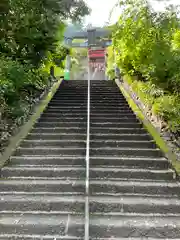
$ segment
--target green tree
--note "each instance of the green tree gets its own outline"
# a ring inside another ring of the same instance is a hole
[[[47,51],[54,51],[57,46],[58,40],[57,31],[58,33],[60,28],[63,34],[64,24],[64,20],[69,18],[75,21],[80,21],[83,16],[89,13],[89,10],[84,1],[80,1],[48,0],[3,0],[0,6],[1,15],[0,28],[1,29],[0,34],[1,38],[0,43],[0,52],[12,57],[14,60],[19,59],[23,64],[28,63],[32,64],[37,67],[44,60],[46,56]]]

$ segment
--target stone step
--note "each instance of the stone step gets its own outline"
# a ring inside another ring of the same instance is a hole
[[[62,123],[68,122],[66,123],[79,122],[86,123],[87,125],[87,121],[86,117],[65,117],[67,118],[61,117],[54,117],[48,116],[46,117],[40,118],[38,121],[38,123],[44,123],[48,122],[46,123],[55,122],[64,122]]]
[[[82,140],[86,140],[87,136],[86,138],[86,134],[85,132],[83,133],[75,133],[77,132],[67,133],[66,131],[62,131],[64,132],[58,133],[29,133],[27,137],[25,138],[28,140],[39,140],[41,139],[46,140],[50,139],[48,140],[75,140],[79,141]]]
[[[87,99],[76,99],[76,101],[73,100],[75,99],[65,99],[65,100],[61,98],[57,99],[59,98],[54,99],[54,98],[49,102],[48,106],[59,106],[67,104],[67,105],[71,106],[76,105],[74,106],[85,105],[87,106]],[[90,98],[90,103],[96,106],[96,104],[101,106],[103,105],[114,106],[122,106],[127,105],[127,101],[124,99],[113,100],[105,99],[99,99],[98,101],[91,99]]]
[[[1,234],[14,234],[45,235],[50,235],[55,237],[57,235],[63,236],[68,235],[76,237],[84,237],[84,216],[72,214],[64,213],[39,212],[32,212],[30,211],[26,213],[16,212],[1,213],[0,224],[0,230]]]
[[[5,194],[1,196],[0,201],[0,212],[3,211],[11,211],[13,208],[13,211],[23,211],[21,212],[30,211],[40,211],[47,212],[52,211],[80,213],[84,214],[85,203],[85,199],[84,196],[61,196],[45,195],[43,196],[38,194],[34,195],[30,193],[29,195],[17,194],[12,195],[10,194]]]
[[[124,147],[113,147],[115,148],[109,147],[100,147],[102,148],[95,147],[97,148],[93,147],[95,148],[90,148],[90,155],[92,156],[101,155],[114,156],[118,157],[119,156],[144,157],[163,157],[163,153],[157,148],[157,149],[142,148]]]
[[[91,113],[95,113],[96,112],[105,114],[108,113],[127,113],[131,112],[130,113],[133,111],[129,108],[127,108],[117,109],[118,108],[113,109],[109,109],[108,111],[107,107],[105,110],[101,108],[97,109],[98,108],[91,108]],[[67,108],[63,108],[58,110],[52,109],[47,109],[43,112],[46,113],[50,113],[48,114],[55,113],[61,113],[65,112],[66,113],[70,112],[77,113],[86,113],[87,115],[87,110],[85,107],[84,109],[82,108],[78,109],[80,108],[73,108],[65,109]]]
[[[133,181],[121,180],[116,181],[108,180],[90,180],[90,192],[92,196],[100,196],[104,195],[109,196],[119,196],[122,194],[143,194],[160,195],[164,195],[168,194],[174,196],[174,197],[178,195],[180,189],[180,185],[176,182],[159,181],[153,180],[155,181],[149,180],[150,181],[144,180],[131,180]],[[29,193],[32,192],[41,194],[50,192],[51,193],[56,193],[56,192],[60,195],[83,195],[85,191],[85,181],[79,180],[66,180],[44,179],[40,180],[36,179],[35,180],[29,179],[18,179],[10,180],[0,180],[0,190],[1,194],[10,192],[17,193],[21,193],[25,192]]]
[[[64,166],[62,165],[68,166],[66,165],[73,166],[85,166],[85,157],[76,155],[72,156],[71,155],[69,156],[13,156],[10,158],[11,162],[11,164],[16,165],[22,165],[26,167],[26,165],[30,166],[32,165],[36,166],[40,165],[38,166],[44,165],[42,166],[48,165],[52,166],[50,165]]]
[[[175,214],[171,215],[167,214],[159,214],[155,215],[147,214],[123,214],[120,216],[93,216],[90,220],[90,229],[89,227],[90,238],[112,239],[111,237],[119,238],[139,237],[139,239],[145,238],[143,236],[154,238],[160,237],[161,239],[165,236],[166,238],[171,239],[180,238],[179,223],[179,214]],[[75,237],[79,237],[83,238],[84,234],[84,216],[77,215],[73,214],[51,213],[38,213],[28,212],[23,214],[22,216],[20,212],[10,212],[1,214],[0,225],[1,234],[20,234],[47,235],[51,233],[51,236],[55,236],[59,235],[61,236],[68,235]]]
[[[21,156],[30,156],[28,155],[40,156],[44,155],[48,156],[52,155],[53,156],[60,155],[58,156],[69,155],[78,155],[85,156],[86,154],[86,148],[84,147],[80,147],[78,148],[70,145],[66,147],[40,147],[42,146],[36,147],[21,147],[17,148],[17,149],[14,154],[16,156],[20,155]]]
[[[121,215],[124,213],[151,214],[152,212],[155,214],[180,214],[180,200],[177,198],[152,197],[148,197],[136,196],[133,195],[129,196],[124,196],[120,198],[116,197],[89,197],[89,206],[90,214],[98,214],[102,211],[104,214],[115,215]],[[9,194],[3,194],[0,199],[0,212],[6,211],[20,211],[24,212],[29,211],[41,211],[46,212],[51,211],[84,213],[85,199],[83,196],[60,196],[46,195],[46,196],[35,194],[37,195],[29,194],[30,195],[16,194],[13,195]]]
[[[152,140],[149,134],[145,133],[132,133],[134,134],[129,133],[125,133],[121,134],[122,133],[117,134],[109,133],[102,133],[104,134],[98,133],[91,133],[90,135],[90,139],[96,141],[109,141],[107,140],[112,141],[131,141],[129,140],[136,141],[145,141]]]
[[[115,148],[117,147],[99,147],[101,148],[96,147],[92,148],[91,146],[90,151],[90,155],[94,156],[98,155],[117,156],[134,156],[141,157],[163,157],[163,153],[157,148],[151,149],[145,148],[121,147]],[[33,155],[40,156],[45,155],[49,156],[50,155],[54,156],[59,155],[59,156],[66,155],[80,155],[85,156],[86,152],[86,149],[82,147],[74,147],[70,145],[69,146],[61,147],[46,147],[41,146],[33,147],[20,147],[16,150],[14,155],[16,156],[20,155],[21,156],[26,156]]]
[[[67,113],[71,111],[76,113],[77,112],[86,112],[87,114],[87,107],[85,106],[86,107],[80,106],[76,107],[69,107],[65,108],[61,107],[55,108],[48,107],[45,111],[46,114],[46,112],[49,113],[56,113],[63,112],[67,111]],[[97,112],[103,113],[107,113],[107,111],[114,113],[119,112],[132,112],[132,110],[131,109],[126,107],[126,106],[121,107],[111,108],[109,111],[107,106],[103,107],[91,107],[90,109],[92,113]]]
[[[101,139],[103,140],[90,140],[90,147],[94,148],[94,147],[98,146],[99,147],[127,147],[131,146],[132,148],[136,147],[149,148],[147,147],[155,148],[157,147],[154,141],[148,141],[128,140],[105,140]],[[85,147],[86,149],[86,141],[78,140],[53,140],[41,139],[39,140],[25,140],[21,143],[21,147],[36,147],[40,146],[59,147],[66,147],[70,146],[74,148],[76,147],[79,148]]]
[[[20,167],[15,166],[11,167],[4,167],[1,171],[1,178],[14,178],[18,179],[23,178],[33,179],[32,180],[45,178],[62,180],[75,179],[80,179],[85,180],[86,174],[85,165],[84,167],[52,166],[44,166],[40,167],[36,166],[29,166],[25,167],[19,166]],[[120,180],[125,179],[129,180],[138,179],[143,180],[141,179],[164,180],[173,180],[173,175],[175,174],[171,169],[167,170],[142,169],[127,168],[109,167],[100,166],[98,167],[91,167],[89,174],[90,179],[115,180],[119,179]]]
[[[81,148],[86,148],[86,141],[82,140],[76,140],[78,139],[71,140],[73,139],[65,140],[53,140],[41,139],[39,140],[25,140],[21,143],[21,147],[28,147],[32,148],[33,147],[37,147],[41,146],[43,147],[47,146],[52,147],[64,147]]]
[[[90,125],[90,127],[106,127],[110,128],[114,127],[125,128],[135,128],[142,127],[142,124],[137,122],[113,122],[115,123],[107,122],[91,122]],[[43,122],[39,121],[39,122],[35,124],[35,127],[40,127],[44,128],[49,127],[60,127],[67,128],[68,126],[73,127],[85,127],[87,126],[87,122],[62,122],[59,120],[60,121],[52,122],[54,121],[48,122]]]
[[[131,196],[127,196],[117,197],[110,196],[104,197],[106,196],[90,197],[89,199],[90,213],[97,213],[97,214],[101,213],[105,215],[107,214],[116,216],[120,215],[120,217],[123,213],[140,214],[153,214],[151,213],[158,214],[180,214],[180,199],[178,198],[169,197],[145,196],[141,196],[129,195]]]
[[[116,134],[145,134],[147,133],[145,129],[143,128],[123,128],[111,127],[111,128],[100,126],[102,127],[91,127],[90,132],[92,134],[111,134],[109,135]],[[59,133],[63,134],[64,133],[76,134],[77,133],[86,134],[86,129],[85,125],[83,129],[83,127],[71,127],[67,128],[63,127],[34,127],[31,131],[30,133],[57,133],[55,134]]]
[[[128,128],[130,127],[125,128],[121,127],[123,128],[113,127],[110,128],[103,126],[99,127],[91,127],[90,129],[90,133],[93,134],[144,134],[148,132],[143,128],[138,128],[140,127],[134,128]]]
[[[84,95],[65,95],[59,94],[59,96],[55,96],[53,97],[53,101],[75,101],[79,102],[77,101],[87,102],[87,94],[83,96]],[[126,103],[124,102],[128,103],[127,102],[124,98],[124,97],[117,96],[113,96],[112,94],[112,96],[100,95],[94,95],[96,96],[91,96],[91,100],[94,101],[109,101],[110,98],[112,101],[113,102]]]
[[[105,124],[109,123],[110,124],[114,124],[112,123],[118,124],[122,122],[135,123],[139,123],[139,121],[135,116],[133,117],[128,117],[124,116],[123,118],[114,117],[105,117],[107,118],[101,117],[97,117],[94,115],[92,116],[91,117],[91,123],[95,123],[93,124],[100,123]],[[49,122],[47,123],[54,122],[65,122],[69,123],[76,122],[82,122],[87,124],[87,120],[86,117],[68,117],[64,118],[63,116],[58,117],[54,117],[48,116],[46,117],[41,118],[37,121],[40,123]]]
[[[102,148],[106,147],[111,148],[121,148],[125,147],[125,148],[129,147],[134,148],[152,148],[157,148],[156,143],[155,145],[154,141],[139,141],[138,139],[136,140],[113,140],[94,140],[90,142],[90,147],[95,148],[95,147]]]
[[[45,234],[39,235],[39,234],[34,235],[30,234],[32,235],[24,234],[0,234],[0,240],[18,240],[16,239],[21,240],[43,240],[41,239],[46,240],[55,240],[53,239],[60,240],[84,240],[84,238],[82,238],[71,236],[52,235],[43,235]],[[98,239],[93,239],[96,240]]]
[[[128,167],[135,168],[159,169],[165,169],[165,170],[169,169],[170,165],[167,159],[163,158],[145,157],[146,158],[140,157],[125,157],[117,156],[119,157],[107,156],[96,156],[94,157],[90,156],[90,166],[105,166],[120,167],[124,168]],[[32,165],[34,166],[49,165],[64,166],[62,165],[68,166],[66,165],[73,166],[85,166],[85,157],[79,156],[25,156],[12,156],[11,159],[11,164],[15,165],[22,165],[26,167],[26,165],[30,166]]]
[[[168,194],[174,196],[180,195],[179,194],[180,188],[180,184],[176,182],[159,181],[153,180],[155,181],[149,180],[150,181],[144,180],[135,180],[128,181],[126,180],[119,181],[97,180],[91,180],[90,183],[90,191],[92,195],[101,196],[117,196],[121,197],[122,194],[149,194],[157,196],[158,195],[164,195]]]
[[[123,212],[121,216],[114,216],[110,217],[101,215],[102,216],[96,216],[90,219],[90,230],[89,230],[91,238],[111,239],[112,235],[115,238],[121,239],[122,238],[133,239],[133,237],[140,239],[151,239],[149,238],[169,239],[180,238],[180,224],[179,220],[180,218],[179,214],[170,215],[166,214],[155,215],[151,214],[129,214],[125,215]]]
[[[31,131],[30,133],[52,133],[50,134],[57,133],[65,134],[63,133],[70,134],[68,133],[73,134],[78,134],[76,133],[86,134],[87,130],[86,131],[86,126],[82,127],[65,127],[67,128],[63,127],[48,127],[50,128],[46,127],[34,127]]]
[[[0,192],[13,192],[14,194],[20,192],[26,192],[31,193],[29,192],[40,193],[47,193],[48,195],[48,192],[61,194],[62,195],[84,195],[85,191],[85,181],[77,180],[62,180],[48,179],[40,180],[35,179],[35,180],[30,179],[28,180],[23,179],[9,180],[10,179],[0,181]]]
[[[65,109],[66,110],[78,109],[83,110],[81,109],[87,110],[87,104],[85,105],[86,104],[82,105],[82,104],[80,105],[72,105],[62,106],[64,105],[54,106],[55,105],[49,106],[48,105],[47,110],[54,111],[54,110],[56,111],[60,111]],[[111,109],[112,111],[112,109],[118,111],[116,110],[126,109],[130,109],[128,105],[126,106],[127,105],[123,105],[109,106],[108,104],[106,105],[102,104],[97,105],[93,105],[91,104],[90,108],[91,110],[96,109],[98,112],[100,108],[101,109],[102,109],[106,110],[107,108],[107,107]]]
[[[44,112],[42,115],[43,119],[45,117],[65,117],[63,118],[70,117],[87,117],[87,112],[80,112],[82,113],[74,112],[66,112],[52,113]],[[94,113],[90,113],[90,117],[95,117],[93,116],[100,117],[104,117],[104,118],[108,117],[117,118],[117,117],[122,118],[135,117],[135,115],[134,114],[130,112],[126,113],[124,112],[108,113],[96,113],[92,112]]]
[[[77,102],[71,101],[64,101],[66,102],[62,101],[54,101],[53,103],[53,99],[48,105],[49,108],[61,108],[65,107],[63,108],[69,107],[67,108],[80,107],[86,107],[87,109],[87,101],[81,102],[82,101]],[[90,104],[91,109],[93,107],[100,107],[105,108],[107,107],[112,108],[125,107],[129,107],[128,104],[129,103],[116,103],[101,101],[96,102],[90,101],[91,105]]]

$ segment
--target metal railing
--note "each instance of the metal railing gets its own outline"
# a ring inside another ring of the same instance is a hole
[[[87,103],[87,131],[86,148],[86,174],[85,191],[85,236],[84,240],[89,240],[89,157],[90,139],[90,81],[91,79],[89,65],[88,68],[88,86]]]

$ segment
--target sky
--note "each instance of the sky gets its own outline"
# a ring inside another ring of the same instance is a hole
[[[94,26],[104,26],[106,22],[107,22],[109,18],[109,14],[111,10],[115,5],[117,2],[117,0],[85,0],[89,6],[92,10],[92,14],[85,19],[85,24],[91,24]],[[151,0],[154,8],[155,9],[159,11],[159,10],[163,9],[166,4],[165,4],[161,1],[157,3],[157,1],[153,0]],[[120,14],[120,9],[116,8],[113,13],[111,19],[111,23],[115,23],[118,19],[118,17]],[[180,0],[169,0],[166,2],[173,4],[180,4]]]

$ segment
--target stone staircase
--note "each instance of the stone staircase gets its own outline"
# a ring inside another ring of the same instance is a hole
[[[89,231],[91,240],[157,239],[180,239],[180,184],[174,179],[175,173],[168,161],[157,147],[153,140],[133,113],[117,86],[112,81],[91,81],[90,161],[90,189],[89,204],[90,220]],[[86,165],[85,161],[86,149],[87,103],[87,81],[68,81],[63,83],[32,130],[21,144],[12,157],[10,163],[1,170],[0,193],[0,239],[17,240],[45,239],[84,240],[85,218],[85,175]]]

